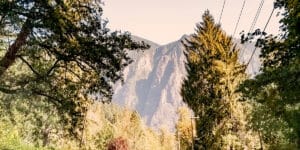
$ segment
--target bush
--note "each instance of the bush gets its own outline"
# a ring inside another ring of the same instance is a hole
[[[127,140],[121,137],[117,137],[119,138],[116,138],[110,141],[107,148],[109,149],[107,150],[128,150],[128,144]]]

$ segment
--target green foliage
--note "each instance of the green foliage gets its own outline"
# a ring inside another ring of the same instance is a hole
[[[192,116],[192,114],[188,107],[182,107],[178,109],[178,117],[179,115],[178,121],[176,125],[176,130],[177,134],[176,135],[179,140],[180,148],[183,149],[190,149],[192,142],[192,132],[194,132],[192,128],[192,125],[195,126],[195,122],[192,121],[190,117]]]
[[[246,103],[239,102],[240,94],[236,92],[237,87],[246,77],[244,70],[245,66],[238,62],[238,49],[234,44],[231,37],[228,37],[219,25],[215,24],[212,16],[206,11],[203,16],[203,22],[197,24],[196,32],[190,39],[186,39],[183,43],[186,49],[187,64],[186,66],[188,75],[186,80],[184,81],[181,92],[183,99],[199,118],[196,121],[198,139],[196,142],[197,149],[228,149],[232,148],[236,149],[253,148],[253,142],[246,142],[252,139],[251,133],[247,130],[245,126],[247,122],[246,117],[247,112],[245,110]]]
[[[17,131],[13,125],[6,122],[1,121],[0,124],[0,149],[5,150],[45,150],[48,148],[43,148],[34,146],[33,144],[29,144],[23,141],[20,137],[18,130]]]
[[[38,146],[46,146],[51,147],[62,137],[67,134],[64,134],[63,126],[60,120],[62,118],[58,114],[58,112],[52,104],[37,98],[35,99],[27,99],[21,95],[0,94],[0,106],[1,118],[0,123],[8,123],[14,126],[14,128],[18,134],[19,138],[28,142],[29,143],[33,143]]]
[[[280,21],[281,25],[280,29],[282,32],[277,36],[268,35],[264,36],[260,35],[261,37],[257,40],[257,44],[261,49],[261,55],[260,57],[263,63],[262,72],[253,79],[246,80],[241,87],[241,90],[246,98],[258,103],[258,110],[254,112],[254,114],[260,112],[260,117],[256,118],[255,123],[261,123],[262,118],[268,119],[264,122],[270,123],[262,127],[255,126],[255,129],[261,129],[263,132],[265,137],[264,142],[269,143],[269,136],[275,134],[279,135],[283,134],[281,137],[273,136],[273,140],[278,141],[277,142],[269,144],[278,146],[278,144],[296,145],[300,145],[299,141],[300,137],[300,82],[299,78],[300,72],[300,47],[299,38],[300,32],[299,28],[300,22],[300,5],[298,0],[275,0],[274,8],[283,9],[282,18]],[[243,36],[242,40],[254,39],[255,36],[250,36],[253,34],[249,34],[246,38]],[[271,129],[276,128],[273,132],[267,129]],[[283,140],[289,142],[279,142]],[[276,122],[272,121],[276,118]],[[285,131],[289,129],[289,133]],[[279,132],[282,134],[277,134]]]
[[[46,149],[69,150],[89,149],[92,150],[107,150],[110,141],[119,137],[126,139],[129,149],[145,149],[143,148],[168,150],[174,148],[175,137],[167,131],[155,132],[144,125],[140,117],[136,112],[111,104],[104,104],[97,102],[89,106],[85,120],[85,125],[81,135],[80,142],[68,136],[68,132],[64,130],[63,123],[58,120],[62,118],[58,113],[58,111],[54,111],[56,107],[42,100],[36,99],[33,103],[31,99],[19,98],[10,94],[6,95],[1,94],[0,113],[1,117],[0,124],[0,149],[4,148],[17,149]]]
[[[8,94],[0,93],[0,124],[7,123],[9,127],[14,128],[14,137],[18,140],[8,140],[13,142],[4,141],[6,147],[12,147],[15,145],[25,149],[29,144],[30,149],[37,149],[40,147],[52,149],[71,150],[88,149],[103,150],[107,149],[108,143],[113,139],[121,136],[127,139],[130,149],[143,149],[146,147],[150,149],[170,149],[171,143],[169,139],[173,140],[171,133],[165,132],[163,137],[158,133],[151,130],[143,124],[138,113],[114,105],[95,102],[88,107],[84,120],[84,128],[79,132],[80,134],[79,140],[75,140],[69,136],[65,126],[66,125],[62,120],[64,119],[56,105],[48,101],[45,97],[35,96],[29,93],[21,92],[13,93]],[[26,73],[30,72],[25,64],[17,61],[8,71],[14,75],[14,77],[21,77]],[[164,138],[166,142],[161,143],[161,138]],[[21,144],[26,143],[27,145]]]
[[[84,0],[77,1],[69,0],[49,0],[45,1],[37,0],[2,0],[0,3],[0,25],[1,29],[0,34],[2,43],[7,42],[7,38],[10,37],[10,42],[7,47],[1,47],[1,52],[5,53],[0,58],[0,91],[9,94],[23,94],[32,97],[43,97],[39,100],[47,101],[51,103],[55,106],[63,118],[62,120],[65,124],[66,129],[73,135],[78,138],[83,126],[84,119],[88,106],[92,103],[91,98],[104,101],[110,101],[112,94],[112,84],[122,78],[122,70],[132,61],[127,54],[126,49],[130,50],[143,49],[148,47],[145,43],[133,42],[129,33],[112,32],[106,27],[107,21],[101,18],[102,10],[100,1]],[[16,73],[12,66],[20,64],[25,71]],[[95,93],[99,94],[98,98],[89,96]]]
[[[98,133],[97,133],[95,141],[95,147],[98,149],[106,149],[109,142],[113,137],[113,132],[112,127],[108,126],[106,126]],[[93,140],[92,138],[91,140]]]

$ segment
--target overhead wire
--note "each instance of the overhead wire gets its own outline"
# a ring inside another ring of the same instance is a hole
[[[235,26],[234,31],[232,35],[234,37],[235,34],[239,23],[240,21],[240,20],[243,10],[244,9],[246,0],[244,0],[243,3],[239,16],[237,22]]]
[[[271,13],[264,27],[263,31],[262,31],[260,36],[259,39],[262,39],[260,38],[264,35],[263,34],[265,31],[272,17],[275,10],[275,8],[273,8]],[[246,65],[246,69],[247,69],[254,55],[256,50],[257,50],[257,47],[255,47]]]
[[[255,17],[254,17],[250,27],[248,33],[251,33],[256,24],[257,21],[261,12],[262,7],[264,3],[264,0],[261,0],[261,1],[255,15]],[[242,50],[241,56],[243,56],[246,49],[247,49],[248,45],[246,45]]]
[[[232,37],[233,39],[236,32],[238,26],[243,12],[245,6],[246,0],[244,0],[242,6],[241,10],[240,11],[238,19],[235,25],[234,31],[232,35]],[[231,48],[234,49],[234,47]]]
[[[223,3],[223,4],[219,18],[219,24],[220,24],[223,13],[226,2],[226,0],[224,0]]]
[[[255,17],[249,30],[248,33],[252,31],[255,26],[260,14],[263,4],[264,4],[264,0],[262,0],[256,13]]]

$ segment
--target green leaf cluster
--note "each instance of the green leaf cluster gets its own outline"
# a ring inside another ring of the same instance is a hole
[[[254,122],[254,128],[263,132],[264,142],[277,146],[282,145],[299,145],[300,129],[300,59],[300,41],[299,37],[300,33],[299,27],[300,23],[300,4],[298,0],[275,0],[274,5],[274,9],[283,9],[281,14],[282,18],[280,21],[281,25],[281,33],[276,36],[270,35],[262,36],[258,39],[261,43],[257,45],[261,48],[261,53],[260,57],[263,63],[260,74],[253,79],[246,80],[241,87],[244,96],[257,104],[254,110],[254,117],[252,121]],[[281,134],[283,138],[278,137]],[[258,112],[261,115],[257,115]],[[275,129],[272,131],[269,129]]]
[[[8,94],[20,94],[29,97],[33,100],[37,97],[42,97],[37,99],[49,102],[55,106],[63,118],[62,120],[65,124],[66,130],[70,131],[71,135],[78,137],[83,127],[84,118],[86,114],[88,106],[95,100],[110,102],[112,94],[112,85],[117,81],[122,80],[122,72],[125,67],[132,62],[127,53],[128,50],[144,49],[150,47],[142,42],[136,42],[132,40],[130,34],[117,31],[112,32],[106,27],[107,21],[102,18],[102,5],[100,1],[86,0],[81,0],[77,1],[71,0],[4,0],[0,2],[0,28],[1,42],[5,46],[1,47],[0,68],[0,92]],[[17,73],[16,69],[23,70]]]

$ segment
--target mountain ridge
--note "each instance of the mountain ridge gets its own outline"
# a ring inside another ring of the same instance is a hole
[[[129,51],[128,55],[135,61],[124,70],[124,84],[118,83],[116,84],[113,97],[113,102],[137,111],[142,117],[144,122],[155,129],[159,129],[163,126],[168,128],[171,131],[175,131],[175,124],[178,118],[177,113],[178,108],[184,105],[180,94],[181,84],[186,75],[185,62],[184,47],[181,42],[183,39],[188,38],[188,35],[184,35],[178,40],[165,45],[161,45],[137,36],[133,36],[133,39],[137,41],[144,41],[150,45],[150,49],[143,51]],[[259,61],[258,57],[258,53],[256,53],[253,60],[250,64],[247,73],[252,75],[258,72]],[[252,52],[248,51],[244,48],[240,48],[245,52],[241,52],[240,61],[242,62],[248,60]],[[253,47],[253,44],[249,43],[245,45],[246,48]]]

